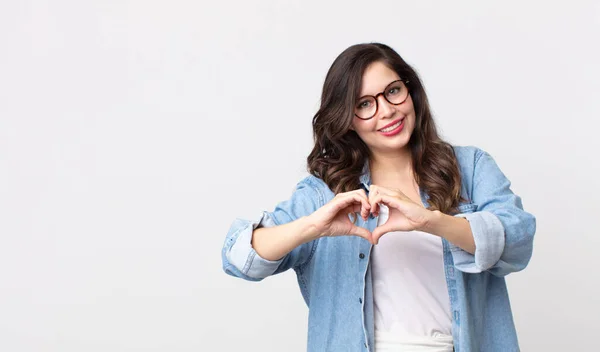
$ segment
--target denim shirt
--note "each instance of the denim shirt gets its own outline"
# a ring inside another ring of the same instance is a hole
[[[475,147],[454,147],[462,179],[462,197],[467,200],[459,205],[457,216],[465,217],[469,221],[476,247],[474,256],[442,238],[444,267],[451,309],[453,337],[455,352],[503,352],[520,351],[505,281],[506,274],[524,269],[530,260],[536,226],[535,216],[523,210],[521,199],[510,190],[510,183],[489,154]],[[255,220],[235,219],[227,234],[222,252],[223,269],[226,273],[246,280],[257,281],[292,268],[296,273],[300,290],[309,309],[308,334],[308,351],[374,351],[374,310],[372,276],[369,263],[372,246],[366,239],[356,236],[322,237],[297,247],[280,260],[272,261],[260,257],[251,245],[252,232],[255,228],[281,225],[309,215],[332,199],[335,195],[322,180],[313,176],[308,176],[297,184],[291,198],[278,204],[272,212],[263,212],[261,217]],[[373,232],[378,218],[371,216],[365,221],[359,216],[357,224]],[[368,191],[371,184],[370,174],[367,167],[360,180],[363,188]],[[428,207],[428,195],[421,191],[421,201]]]

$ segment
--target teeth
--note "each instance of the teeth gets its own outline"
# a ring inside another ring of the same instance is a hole
[[[398,127],[399,127],[403,120],[402,120],[397,123],[391,126],[380,130],[380,131],[385,132],[389,132],[397,128]]]

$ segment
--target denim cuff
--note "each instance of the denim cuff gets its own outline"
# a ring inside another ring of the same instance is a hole
[[[454,215],[457,217],[461,217],[465,218],[469,221],[476,247],[474,255],[465,251],[459,247],[451,244],[451,251],[453,258],[455,267],[462,272],[471,273],[479,273],[489,269],[495,265],[499,260],[504,250],[505,242],[505,230],[499,218],[490,212],[484,211],[478,212]]]
[[[271,261],[260,257],[251,244],[253,230],[259,227],[274,227],[276,225],[270,217],[267,212],[263,212],[260,219],[254,221],[242,220],[236,220],[245,223],[239,227],[238,233],[232,236],[233,243],[226,255],[228,261],[238,269],[243,274],[252,278],[261,279],[273,274],[277,269],[283,260]]]

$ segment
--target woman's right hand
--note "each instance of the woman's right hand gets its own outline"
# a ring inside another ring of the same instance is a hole
[[[373,241],[371,232],[364,228],[356,226],[350,219],[348,214],[352,214],[355,218],[358,214],[365,220],[368,218],[371,208],[368,198],[363,189],[338,194],[329,202],[308,216],[316,227],[319,237],[328,236],[335,236],[354,235],[362,237],[372,243]]]

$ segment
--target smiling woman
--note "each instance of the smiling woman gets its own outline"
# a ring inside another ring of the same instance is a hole
[[[510,183],[489,154],[476,147],[452,146],[438,136],[424,88],[416,72],[391,48],[381,43],[352,45],[338,56],[330,68],[324,83],[320,107],[313,119],[314,147],[307,160],[310,176],[300,181],[291,197],[254,220],[236,219],[227,234],[222,253],[225,273],[248,280],[257,281],[292,268],[296,271],[301,291],[309,308],[308,351],[515,351],[519,350],[504,275],[524,269],[530,260],[536,224],[534,216],[524,211],[519,197],[510,190]]]

